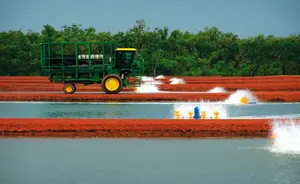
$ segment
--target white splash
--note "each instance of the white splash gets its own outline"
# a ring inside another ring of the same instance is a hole
[[[159,92],[159,90],[157,86],[155,85],[159,84],[163,84],[163,82],[159,81],[157,81],[152,77],[143,76],[142,78],[142,82],[141,86],[136,88],[136,92],[139,93],[155,93]]]
[[[152,85],[163,84],[163,82],[159,81],[151,81],[147,82],[143,82],[143,84],[148,85]]]
[[[155,81],[153,77],[144,76],[143,75],[141,80],[144,81],[149,81],[147,82],[151,81],[153,81],[151,82]]]
[[[286,114],[284,115],[264,115],[248,116],[238,116],[232,117],[230,118],[247,119],[288,119],[299,118],[300,120],[300,114]]]
[[[155,77],[155,79],[162,79],[166,78],[162,75],[158,75],[160,76]]]
[[[231,94],[228,99],[225,100],[224,103],[231,104],[241,104],[241,102],[240,102],[242,98],[247,98],[249,102],[258,102],[256,97],[248,90],[247,89],[245,90],[238,90]]]
[[[275,135],[274,141],[270,148],[269,149],[271,152],[278,153],[296,154],[300,154],[300,121],[298,121],[290,119],[291,120],[273,120],[272,125],[272,134]]]
[[[171,81],[170,84],[185,84],[185,81],[183,79],[173,78],[168,81]]]
[[[149,84],[145,83],[147,84],[141,84],[141,87],[137,87],[136,92],[139,93],[152,93],[159,92],[159,90],[157,86],[153,84]]]
[[[241,103],[241,98],[247,98],[249,102],[257,102],[257,100],[255,96],[248,90],[237,90],[237,91],[231,94],[229,98],[222,102],[223,101],[215,102],[203,101],[199,103],[183,103],[178,105],[178,104],[174,105],[173,111],[174,119],[175,117],[175,111],[179,111],[180,113],[180,119],[188,119],[189,117],[189,112],[194,112],[194,108],[198,106],[200,113],[201,116],[201,112],[205,111],[206,115],[206,119],[215,119],[215,115],[214,112],[219,112],[218,118],[221,119],[229,119],[230,117],[228,116],[226,104],[234,104],[238,105],[243,103]]]
[[[222,87],[216,87],[214,88],[209,90],[208,93],[223,93],[227,91]]]
[[[227,109],[224,105],[220,104],[208,103],[203,102],[201,103],[193,103],[175,104],[173,107],[173,114],[175,119],[175,111],[179,111],[180,113],[180,119],[189,119],[189,112],[192,112],[194,115],[194,108],[197,107],[199,108],[199,113],[201,117],[201,113],[205,111],[206,115],[205,119],[215,119],[214,111],[215,112],[219,112],[218,118],[221,119],[226,119],[228,118]]]

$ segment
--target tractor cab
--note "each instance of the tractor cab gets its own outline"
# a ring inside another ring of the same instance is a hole
[[[117,68],[121,71],[130,71],[132,68],[133,63],[135,54],[136,54],[136,49],[134,48],[117,48],[116,51],[116,68]]]

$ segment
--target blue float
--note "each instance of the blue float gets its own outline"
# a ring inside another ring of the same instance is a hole
[[[194,114],[193,118],[196,119],[200,119],[200,111],[198,107],[195,107],[194,110]]]

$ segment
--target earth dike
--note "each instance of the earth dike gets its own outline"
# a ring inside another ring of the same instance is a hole
[[[88,119],[63,118],[0,118],[0,137],[69,137],[73,138],[78,137],[95,137],[126,138],[224,138],[268,138],[271,133],[271,120],[267,119],[257,119],[253,120],[247,119],[230,119],[208,120],[180,119],[181,120],[171,119]]]

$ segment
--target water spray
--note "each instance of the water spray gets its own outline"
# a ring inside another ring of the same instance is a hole
[[[162,79],[166,78],[162,75],[158,75],[160,76],[155,77],[155,79]]]
[[[173,78],[169,80],[171,81],[170,84],[185,84],[185,81],[183,79]]]
[[[195,103],[193,104],[189,103],[185,103],[178,105],[174,105],[174,109],[179,112],[184,116],[190,117],[189,116],[189,112],[190,112],[194,111],[194,115],[193,119],[205,119],[208,117],[212,119],[228,119],[226,103],[227,104],[245,105],[256,104],[257,100],[255,96],[248,90],[237,90],[237,91],[233,93],[224,101],[218,102],[211,104],[210,103],[212,102],[203,102],[200,104]],[[201,109],[201,116],[199,115],[200,113],[200,107]]]
[[[233,104],[255,104],[257,101],[256,97],[250,92],[252,91],[250,91],[246,89],[247,90],[238,90],[231,94],[228,99],[225,100],[224,103]]]
[[[276,153],[293,154],[300,154],[300,121],[298,120],[288,119],[290,120],[273,120],[272,125],[272,133],[270,137],[271,141],[271,146],[269,150],[272,152]]]
[[[135,88],[135,92],[140,93],[154,93],[159,92],[159,90],[157,86],[155,85],[158,84],[164,84],[160,81],[155,81],[153,77],[151,77],[143,76],[142,78],[142,82],[143,82],[140,87],[137,87]]]
[[[212,89],[211,89],[208,91],[206,92],[211,93],[223,93],[228,92],[222,87],[216,87]]]

